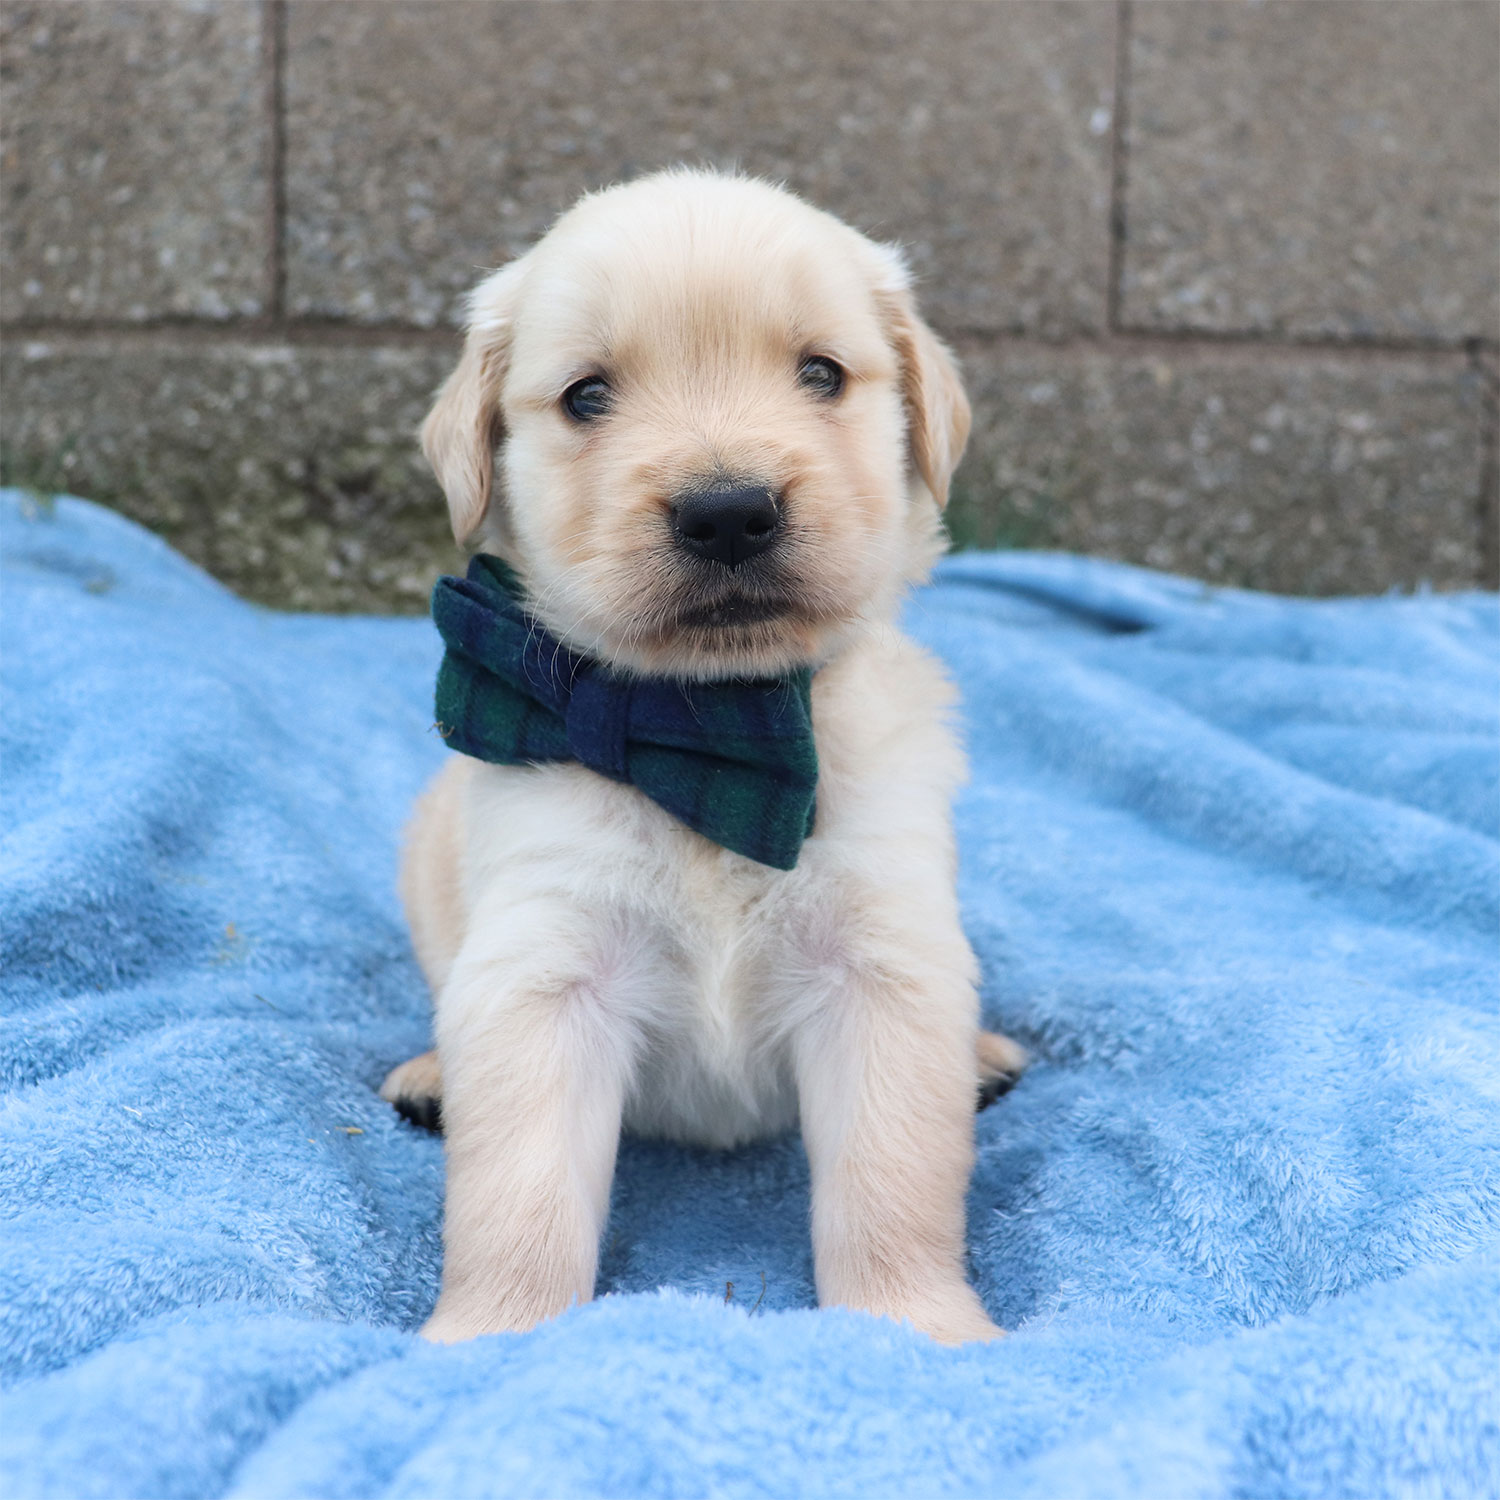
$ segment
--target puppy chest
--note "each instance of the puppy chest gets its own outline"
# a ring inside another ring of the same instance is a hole
[[[642,1032],[642,1052],[626,1114],[627,1129],[723,1147],[791,1127],[797,1122],[792,1039],[808,998],[808,959],[797,936],[798,924],[781,901],[718,890],[716,902],[701,887],[665,940],[671,977]]]

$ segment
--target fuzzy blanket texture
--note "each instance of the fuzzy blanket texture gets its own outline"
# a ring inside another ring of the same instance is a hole
[[[1491,595],[1297,602],[1217,589],[1100,561],[1030,554],[957,557],[909,607],[908,622],[960,681],[974,776],[958,810],[966,923],[982,962],[985,1018],[1031,1047],[1037,1062],[1013,1092],[979,1117],[969,1232],[973,1280],[1009,1339],[953,1352],[891,1322],[813,1307],[805,1156],[794,1138],[723,1154],[628,1140],[622,1150],[596,1300],[530,1333],[435,1349],[413,1336],[435,1296],[440,1256],[442,1144],[400,1120],[374,1093],[387,1068],[428,1045],[430,1011],[393,891],[397,835],[414,795],[447,753],[429,727],[439,640],[428,621],[281,615],[240,602],[144,531],[89,503],[0,494],[4,624],[0,1268],[0,1484],[9,1500],[551,1496],[1383,1497],[1500,1495],[1500,614]]]

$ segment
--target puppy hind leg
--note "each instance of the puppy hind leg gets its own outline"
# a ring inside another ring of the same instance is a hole
[[[442,990],[465,935],[466,915],[461,878],[462,858],[463,798],[474,764],[461,756],[452,756],[419,798],[406,828],[399,883],[414,949],[434,997]],[[380,1088],[380,1096],[413,1124],[439,1133],[442,1129],[441,1073],[436,1051],[425,1052],[392,1070]]]
[[[467,925],[466,900],[462,882],[464,803],[475,762],[454,754],[419,797],[405,831],[399,878],[399,888],[415,952],[434,998],[441,991],[464,937]]]
[[[414,1125],[436,1133],[442,1133],[442,1077],[438,1054],[434,1048],[396,1067],[388,1074],[379,1091],[379,1096],[394,1107],[397,1113]]]

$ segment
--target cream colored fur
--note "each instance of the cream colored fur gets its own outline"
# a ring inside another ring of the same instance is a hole
[[[819,1300],[906,1320],[946,1343],[998,1334],[964,1276],[964,1195],[971,1165],[976,1079],[1018,1072],[1025,1057],[1012,1041],[978,1032],[974,960],[959,923],[949,803],[965,769],[949,723],[953,694],[938,665],[897,629],[896,606],[939,550],[937,514],[968,431],[968,409],[951,356],[918,319],[899,257],[778,189],[742,179],[679,171],[583,199],[535,249],[476,290],[465,353],[424,427],[424,445],[448,495],[455,530],[512,560],[554,634],[623,668],[713,677],[815,664],[813,715],[820,765],[816,827],[793,871],[775,871],[708,843],[635,791],[576,766],[496,767],[455,756],[417,806],[401,881],[415,945],[435,996],[437,1049],[392,1072],[385,1097],[442,1098],[448,1177],[442,1293],[424,1334],[442,1342],[531,1325],[591,1296],[620,1130],[726,1147],[801,1124],[812,1173],[812,1226]],[[668,522],[671,496],[686,483],[718,473],[750,474],[784,494],[783,613],[750,625],[681,624],[700,577],[681,565]],[[558,405],[565,388],[590,373],[608,376],[617,402],[605,419],[580,427]],[[798,386],[797,368],[811,353],[837,360],[848,380],[837,402]]]

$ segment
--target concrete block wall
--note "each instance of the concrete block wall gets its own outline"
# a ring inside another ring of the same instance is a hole
[[[1494,584],[1498,570],[1496,360],[1500,334],[1500,5],[1493,0],[355,0],[6,0],[1,10],[0,431],[6,480],[88,494],[138,516],[250,597],[302,607],[420,610],[432,575],[456,562],[441,503],[413,439],[430,394],[454,359],[460,298],[480,273],[526,247],[582,189],[684,159],[769,174],[912,254],[931,319],[963,353],[978,420],[950,513],[960,543],[1064,546],[1257,588],[1317,593]]]

